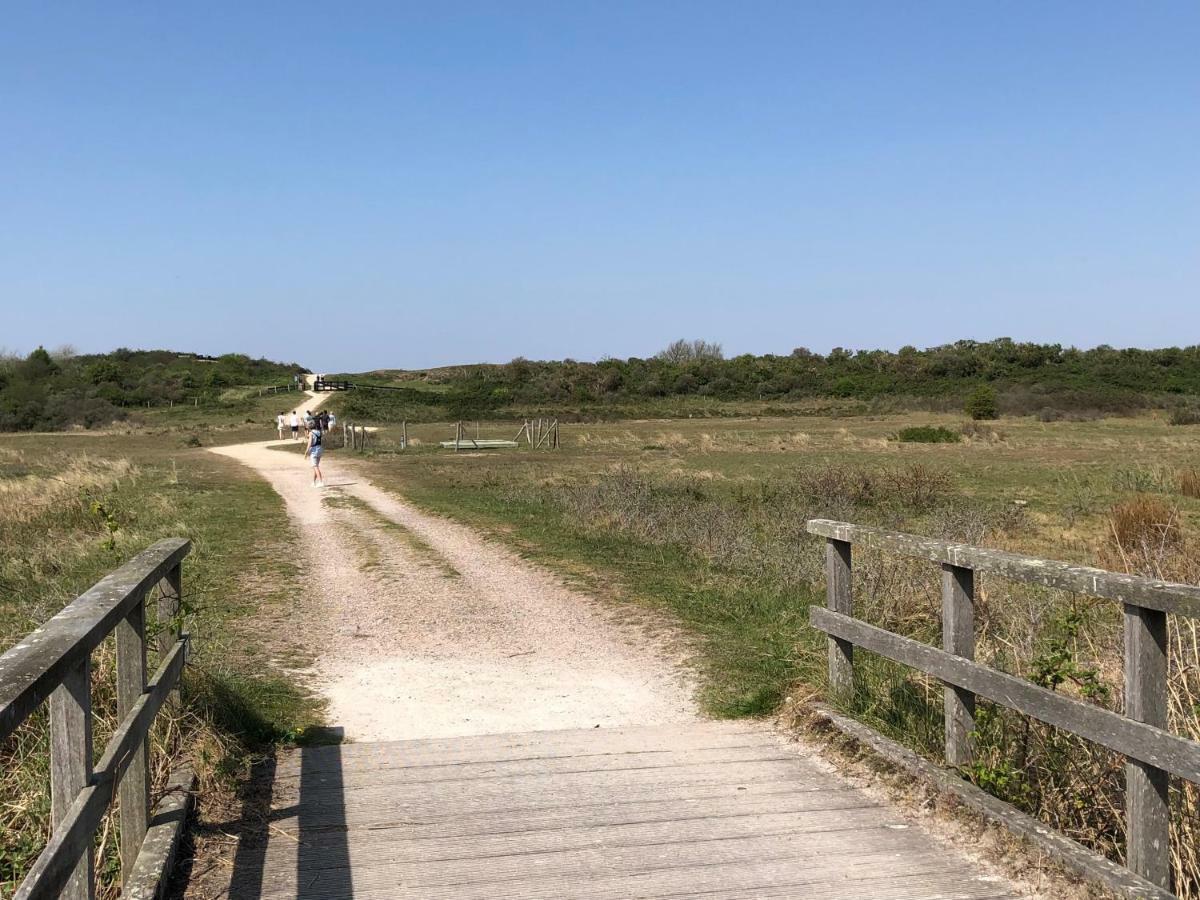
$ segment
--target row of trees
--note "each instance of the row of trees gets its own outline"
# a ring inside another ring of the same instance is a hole
[[[0,431],[51,430],[77,425],[92,427],[124,419],[130,407],[185,401],[198,394],[213,396],[230,385],[283,383],[302,370],[294,364],[283,364],[233,353],[215,357],[166,351],[136,351],[123,348],[107,354],[77,355],[67,347],[52,353],[40,347],[25,357],[0,356]]]
[[[988,385],[999,394],[1000,402],[1028,407],[1027,413],[1046,407],[1118,412],[1167,403],[1172,396],[1200,394],[1200,348],[1116,349],[1106,346],[1083,350],[1052,344],[1022,343],[1005,338],[987,342],[963,341],[923,350],[908,346],[897,351],[835,349],[824,355],[800,347],[787,356],[746,354],[725,360],[719,345],[698,341],[677,341],[652,359],[605,359],[595,363],[532,361],[518,358],[504,365],[484,365],[426,373],[428,380],[448,382],[458,392],[490,401],[490,405],[618,402],[633,399],[699,395],[721,400],[788,400],[823,397],[869,400],[882,397],[951,398],[960,406],[979,385]]]

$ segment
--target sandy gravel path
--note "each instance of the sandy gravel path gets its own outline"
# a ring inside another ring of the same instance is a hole
[[[348,472],[332,453],[323,463],[327,488],[310,487],[310,469],[298,453],[279,452],[268,441],[213,449],[256,469],[284,499],[302,540],[295,557],[310,576],[311,588],[295,599],[285,623],[291,643],[314,650],[318,658],[301,673],[330,702],[330,724],[343,727],[349,740],[383,740],[589,727],[694,721],[693,684],[680,658],[680,644],[660,628],[618,617],[614,611],[468,528],[423,512]]]

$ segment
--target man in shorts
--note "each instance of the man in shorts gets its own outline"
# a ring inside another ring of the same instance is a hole
[[[299,438],[299,419],[296,410],[293,410],[290,418],[290,425],[291,435],[294,441]]]

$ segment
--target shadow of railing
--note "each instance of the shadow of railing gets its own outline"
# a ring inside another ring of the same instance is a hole
[[[321,743],[299,748],[299,772],[293,775],[288,767],[280,774],[280,759],[275,752],[255,763],[242,793],[242,807],[238,821],[200,827],[201,831],[222,832],[238,838],[227,895],[233,900],[259,900],[265,895],[285,893],[300,900],[328,900],[353,897],[342,767],[341,728],[325,729],[308,737]],[[293,851],[295,855],[294,869],[287,863]]]

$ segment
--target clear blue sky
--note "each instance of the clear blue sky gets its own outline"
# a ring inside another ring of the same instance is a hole
[[[729,353],[935,344],[963,337],[1152,346],[1200,342],[1200,2],[1056,2],[768,3],[634,2],[292,3],[5,3],[0,31],[0,343],[14,351],[69,342],[88,352],[124,345],[287,357],[327,370],[507,359],[648,355],[679,335],[721,341]]]

